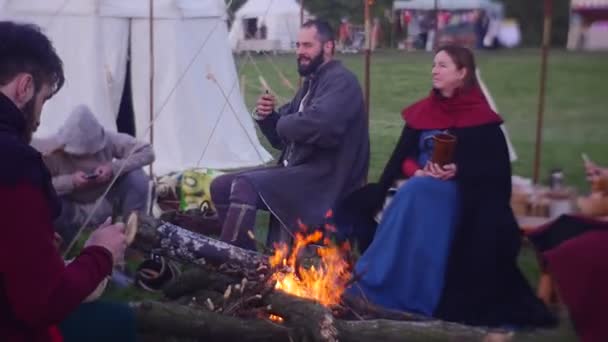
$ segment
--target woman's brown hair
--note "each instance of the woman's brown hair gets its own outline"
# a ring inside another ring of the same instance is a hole
[[[437,50],[435,54],[437,54],[442,51],[448,54],[459,70],[463,68],[467,70],[463,83],[464,88],[468,88],[477,85],[476,70],[476,65],[474,56],[471,50],[467,48],[455,45],[447,45],[441,47]]]

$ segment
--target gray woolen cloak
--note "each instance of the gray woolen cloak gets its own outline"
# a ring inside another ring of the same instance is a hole
[[[315,225],[322,223],[326,212],[334,207],[336,203],[363,185],[368,171],[370,150],[368,128],[361,88],[355,75],[344,67],[339,61],[332,60],[324,65],[314,74],[308,77],[291,102],[286,104],[263,120],[257,121],[263,133],[275,148],[282,150],[278,165],[245,171],[241,174],[252,183],[265,204],[282,225],[293,230],[299,220],[306,224]],[[305,101],[303,111],[299,111],[300,103],[309,89],[309,94]]]

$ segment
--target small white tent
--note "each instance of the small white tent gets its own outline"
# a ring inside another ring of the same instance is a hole
[[[154,168],[158,174],[199,166],[224,169],[259,165],[271,159],[257,139],[253,122],[240,94],[234,60],[227,41],[228,32],[225,23],[225,4],[220,0],[154,0],[154,13],[154,112],[153,144],[157,157]],[[44,108],[42,122],[38,135],[43,137],[56,132],[72,109],[79,104],[87,104],[106,129],[116,130],[116,120],[126,77],[128,50],[131,58],[131,82],[137,137],[150,141],[150,37],[149,0],[83,0],[75,1],[53,0],[0,0],[0,18],[38,24],[51,39],[64,63],[66,85]]]
[[[258,28],[264,23],[267,28],[266,40],[277,41],[280,50],[291,50],[295,48],[295,44],[300,25],[300,15],[301,9],[299,4],[294,0],[249,0],[236,11],[234,21],[231,28],[229,36],[231,46],[233,50],[237,49],[240,41],[245,40],[247,20],[256,19]],[[309,13],[304,13],[306,19]]]

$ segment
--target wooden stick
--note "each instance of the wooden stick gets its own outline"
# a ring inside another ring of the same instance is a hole
[[[542,152],[541,148],[542,146],[543,120],[545,105],[546,79],[547,79],[547,65],[551,38],[552,16],[552,10],[553,0],[545,0],[544,3],[545,8],[544,19],[543,40],[541,50],[541,62],[539,94],[537,118],[536,131],[535,152],[534,159],[533,180],[534,184],[538,184],[539,179],[540,167]]]

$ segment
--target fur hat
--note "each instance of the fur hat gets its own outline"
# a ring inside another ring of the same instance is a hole
[[[57,137],[57,142],[65,152],[75,155],[82,155],[95,154],[104,148],[107,143],[107,134],[104,128],[97,120],[87,105],[78,105],[72,112],[64,124],[59,130]]]

